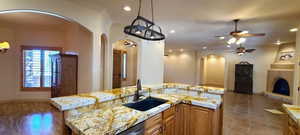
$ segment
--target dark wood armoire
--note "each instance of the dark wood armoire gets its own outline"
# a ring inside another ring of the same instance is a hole
[[[56,97],[73,95],[78,93],[77,87],[78,81],[78,57],[77,55],[65,54],[58,54],[56,55],[52,55],[51,58],[51,70],[52,74],[51,85],[51,97]]]
[[[240,93],[252,94],[253,92],[253,64],[251,64],[247,62],[240,62],[240,63],[235,65],[235,87],[234,91]]]

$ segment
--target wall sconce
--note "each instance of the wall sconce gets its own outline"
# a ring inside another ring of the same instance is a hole
[[[0,53],[5,53],[9,50],[10,46],[10,44],[9,43],[5,41],[6,42],[1,42],[0,45]]]

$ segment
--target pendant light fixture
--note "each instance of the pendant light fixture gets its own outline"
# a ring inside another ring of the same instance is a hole
[[[138,15],[131,24],[131,25],[125,27],[124,29],[124,33],[143,39],[153,41],[165,40],[165,36],[162,32],[162,29],[157,25],[155,25],[154,20],[154,13],[153,0],[151,0],[151,7],[152,21],[151,21],[140,15],[141,11],[142,0],[139,0],[139,6]]]

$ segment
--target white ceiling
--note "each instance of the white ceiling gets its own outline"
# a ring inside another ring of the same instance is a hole
[[[258,45],[268,45],[279,39],[283,41],[295,41],[295,33],[290,33],[289,29],[298,26],[300,23],[300,0],[154,0],[155,8],[155,20],[158,25],[162,26],[163,30],[167,35],[167,48],[179,48],[200,49],[204,46],[208,46],[209,49],[226,49],[224,42],[215,38],[216,35],[223,35],[233,31],[233,25],[232,20],[237,18],[241,19],[240,25],[240,29],[247,30],[254,33],[259,33],[263,32],[268,35],[264,37],[252,38],[247,41],[245,45],[249,47],[254,47]],[[79,0],[71,0],[89,8],[98,9],[105,8],[111,16],[114,23],[118,23],[124,25],[128,24],[136,17],[137,13],[138,0],[87,0],[83,1]],[[144,4],[142,15],[150,16],[150,0],[143,0]],[[126,5],[131,6],[133,10],[130,12],[126,12],[121,9]],[[173,28],[177,32],[174,34],[168,34]]]
[[[204,45],[211,49],[226,49],[224,40],[223,42],[214,37],[217,35],[225,35],[233,30],[233,25],[232,20],[237,18],[241,19],[239,28],[243,30],[248,30],[254,33],[260,33],[262,32],[268,35],[264,37],[252,38],[248,39],[245,45],[250,48],[260,45],[270,45],[279,39],[285,42],[295,41],[295,33],[289,32],[289,29],[300,25],[300,0],[154,0],[155,8],[155,22],[162,27],[163,31],[167,36],[167,48],[201,49]],[[101,11],[105,8],[110,15],[114,23],[124,25],[128,25],[137,16],[138,0],[68,0],[88,8]],[[33,24],[45,24],[50,26],[65,27],[69,22],[56,17],[41,14],[19,13],[15,13],[13,14],[0,14],[0,22],[5,21],[16,22],[20,24],[28,23]],[[150,0],[143,0],[142,16],[150,17]],[[125,5],[132,6],[132,12],[126,12],[122,9]],[[177,32],[172,35],[168,32],[173,29]],[[44,19],[38,19],[42,17]]]

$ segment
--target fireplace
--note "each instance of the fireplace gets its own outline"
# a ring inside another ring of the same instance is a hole
[[[290,90],[288,81],[282,78],[279,78],[275,83],[273,87],[273,91],[271,92],[278,94],[288,96],[290,96]]]
[[[292,100],[293,95],[294,77],[295,71],[294,73],[295,67],[294,69],[295,64],[294,62],[295,48],[295,44],[291,43],[293,44],[286,44],[279,46],[276,57],[275,61],[271,64],[270,68],[267,72],[267,88],[265,92],[266,95],[272,97],[276,98],[281,99],[287,102],[291,102]]]

